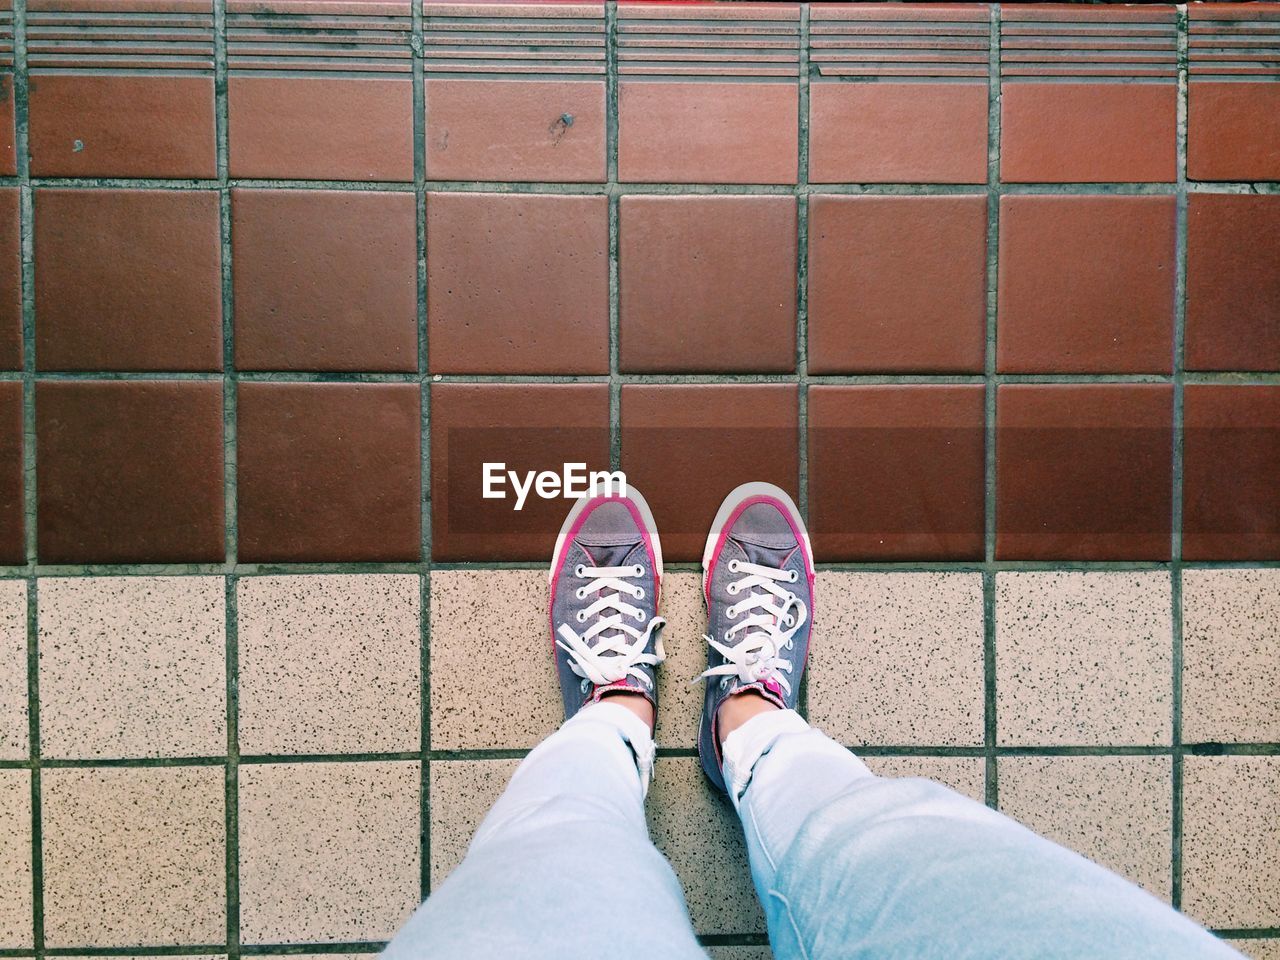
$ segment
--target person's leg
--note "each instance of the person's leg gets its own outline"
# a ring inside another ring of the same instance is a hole
[[[755,886],[765,908],[772,946],[778,960],[845,958],[1050,958],[1139,957],[1163,960],[1239,956],[1212,936],[1121,878],[1021,827],[993,810],[927,780],[877,778],[856,757],[807,724],[795,710],[809,644],[814,600],[814,568],[807,534],[796,506],[784,492],[764,484],[747,484],[730,494],[718,513],[702,557],[710,639],[706,699],[698,748],[708,777],[728,792],[743,821]]]
[[[657,614],[663,559],[651,513],[641,496],[629,487],[622,496],[586,496],[573,507],[558,537],[549,574],[549,626],[567,722],[523,760],[506,791],[479,827],[465,860],[415,914],[386,949],[388,960],[495,960],[587,958],[705,960],[694,935],[674,872],[648,839],[643,803],[653,765],[652,723],[657,709],[655,671],[664,656],[658,633],[665,622]]]
[[[667,958],[706,960],[689,923],[680,887],[668,863],[649,842],[643,808],[644,786],[653,763],[653,741],[647,724],[625,707],[607,700],[582,709],[522,762],[508,788],[479,827],[465,860],[417,911],[384,952],[388,960],[547,958]]]
[[[725,776],[744,825],[753,877],[767,915],[771,940],[777,960],[843,958],[1147,958],[1154,960],[1239,957],[1234,950],[1161,902],[1111,872],[1035,834],[995,811],[929,780],[876,778],[857,758],[789,711],[774,711],[743,723],[724,742]]]

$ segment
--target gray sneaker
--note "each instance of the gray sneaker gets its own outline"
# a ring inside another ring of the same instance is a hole
[[[757,482],[741,485],[728,495],[716,515],[703,555],[703,586],[708,614],[708,669],[700,676],[706,680],[706,697],[699,737],[699,751],[705,773],[721,790],[725,789],[719,740],[716,729],[718,708],[729,697],[752,690],[783,708],[795,708],[808,653],[812,614],[814,565],[810,540],[796,505],[784,491],[771,484]]]
[[[657,615],[663,565],[659,539],[650,509],[640,493],[628,486],[622,496],[584,496],[573,506],[559,533],[549,574],[550,592],[550,626],[566,718],[612,691],[640,692],[657,707],[655,669],[665,658],[660,633],[665,620]]]

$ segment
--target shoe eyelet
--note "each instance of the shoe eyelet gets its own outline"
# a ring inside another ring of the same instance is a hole
[[[727,619],[732,620],[736,619],[738,611],[737,612],[736,606],[730,606],[725,612]]]
[[[799,574],[795,569],[790,572],[789,582],[793,583],[798,582]]]
[[[645,618],[644,612],[638,609],[636,613],[633,618],[638,622],[644,622]]]
[[[721,679],[720,684],[720,688],[722,691],[727,689],[731,681],[731,677],[726,676]]]
[[[641,587],[637,587],[633,595],[635,599],[639,600],[643,600],[645,596],[645,590]]]
[[[730,595],[736,595],[739,591],[736,583],[730,583],[726,588],[726,592]]]
[[[785,626],[789,627],[793,626],[795,622],[795,618],[788,614],[784,619]]]
[[[643,566],[637,563],[634,567],[634,575],[638,577],[645,575],[645,570]]]
[[[728,568],[730,572],[738,572],[739,568],[739,561],[736,559],[731,559],[728,564]]]
[[[584,677],[579,684],[581,692],[585,694],[589,690],[590,686],[590,681]]]
[[[575,597],[580,600],[585,598],[585,588],[580,588],[575,591]]]
[[[576,615],[576,619],[578,623],[584,623],[586,619],[585,611],[578,611]]]
[[[585,578],[585,573],[586,569],[584,564],[578,564],[574,570],[574,575],[579,578]]]

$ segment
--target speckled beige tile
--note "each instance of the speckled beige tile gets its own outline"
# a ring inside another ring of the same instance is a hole
[[[50,947],[118,947],[221,943],[226,934],[224,772],[221,766],[184,767],[44,769],[41,786],[45,936]]]
[[[379,941],[389,939],[420,901],[420,769],[417,761],[382,762],[259,764],[241,766],[239,776],[240,929],[243,943],[265,943]]]
[[[767,945],[740,946],[714,945],[706,948],[711,960],[773,960],[773,953]]]
[[[32,881],[31,862],[31,784],[29,771],[20,769],[0,770],[0,949],[30,949],[33,945]]]
[[[998,742],[1004,745],[1143,745],[1171,743],[1172,647],[1171,582],[1168,574],[1160,571],[1125,572],[1010,572],[996,575],[996,665]]]
[[[28,724],[27,617],[27,583],[23,580],[1,580],[0,585],[0,759],[25,759],[28,755]]]
[[[647,804],[650,834],[657,848],[669,859],[681,883],[694,926],[700,934],[764,933],[764,919],[752,887],[740,822],[727,800],[712,789],[705,779],[697,758],[658,758]]]
[[[881,777],[920,777],[934,780],[954,790],[979,802],[985,802],[985,759],[981,757],[945,757],[900,756],[896,757],[861,757],[872,772]]]
[[[975,573],[819,573],[815,587],[816,609],[808,672],[809,721],[845,745],[974,745],[983,741],[983,602],[981,576]]]
[[[1238,938],[1225,941],[1252,960],[1280,960],[1280,938],[1251,939]]]
[[[548,588],[544,570],[468,570],[432,572],[431,584],[430,640],[431,740],[432,749],[531,748],[556,729],[563,720],[563,706],[555,676],[547,616]]]
[[[225,587],[222,577],[160,577],[42,578],[38,591],[41,748],[45,757],[83,759],[214,756],[226,754],[226,697]]]
[[[414,751],[420,747],[420,579],[415,575],[345,575],[341,576],[277,576],[242,578],[237,584],[239,672],[239,743],[242,754],[325,754]]]
[[[493,804],[501,795],[520,761],[516,759],[493,759],[489,760],[454,760],[433,762],[429,769],[431,859],[430,872],[432,888],[437,888],[463,859],[475,832]]]
[[[1280,569],[1220,569],[1216,570],[1185,570],[1182,578],[1183,626],[1183,740],[1189,742],[1280,742]]]
[[[1211,928],[1280,927],[1280,756],[1187,756],[1183,765],[1182,906],[1185,912]]]
[[[704,697],[704,685],[690,682],[706,668],[707,645],[703,637],[706,630],[706,616],[702,597],[701,572],[666,572],[663,579],[661,613],[668,621],[662,636],[667,659],[658,669],[659,710],[656,733],[657,741],[661,747],[695,748]]]
[[[1171,896],[1172,767],[1170,757],[1116,756],[1060,756],[1056,757],[1000,757],[998,764],[1000,810],[1046,837],[1077,852],[1126,877],[1166,902]]]

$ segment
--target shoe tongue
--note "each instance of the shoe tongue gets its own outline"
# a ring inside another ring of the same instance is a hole
[[[587,542],[580,543],[593,561],[594,566],[601,567],[622,566],[628,563],[640,544],[633,542],[618,544],[594,544]]]
[[[746,560],[751,563],[772,568],[781,568],[786,558],[794,548],[794,543],[783,545],[768,545],[756,543],[735,537],[735,541],[742,550]]]

